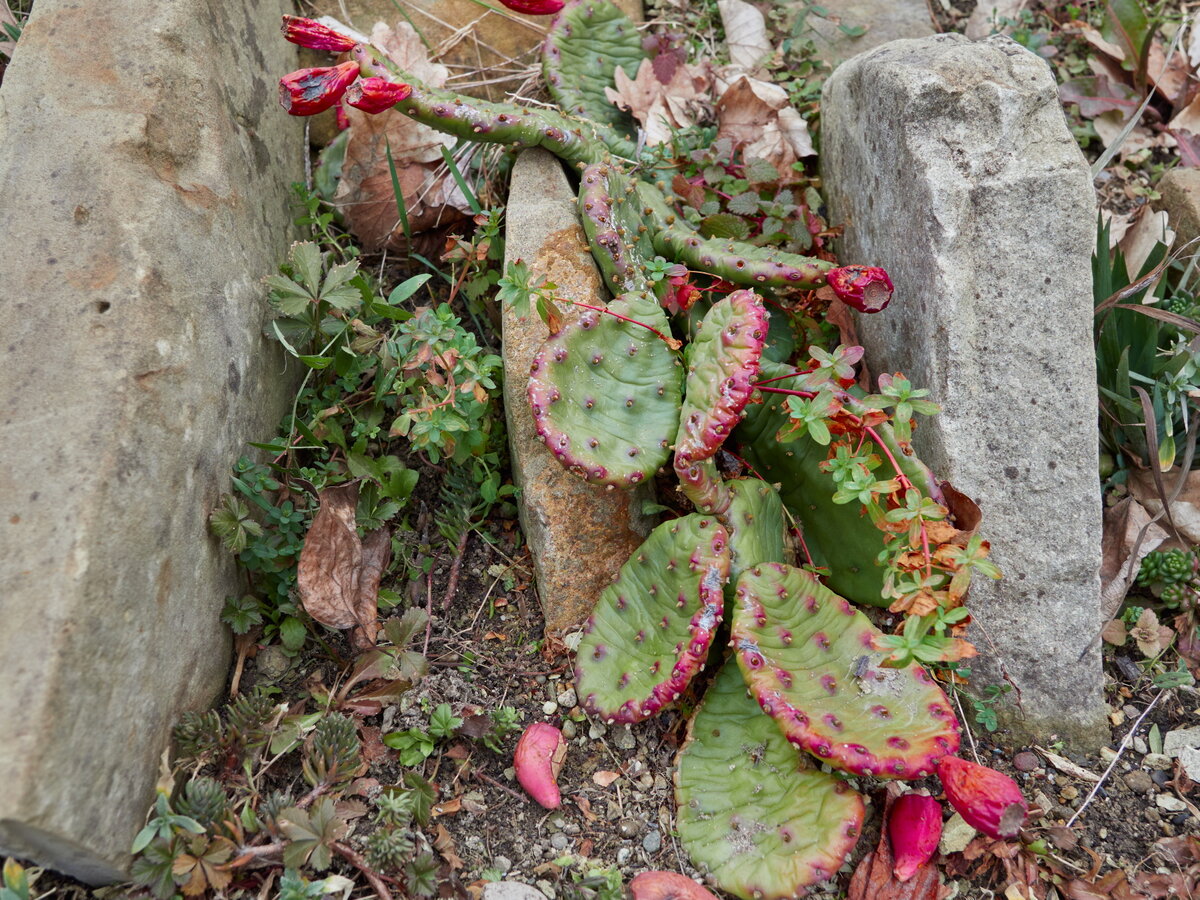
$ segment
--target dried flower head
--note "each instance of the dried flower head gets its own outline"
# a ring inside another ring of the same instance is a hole
[[[349,86],[344,99],[347,104],[370,114],[381,113],[411,95],[412,89],[410,85],[392,81],[379,77],[361,78]]]
[[[302,69],[284,76],[280,81],[280,103],[289,114],[297,116],[314,115],[332,107],[341,99],[348,86],[358,78],[360,70],[357,62],[346,62],[336,66]]]
[[[833,269],[826,273],[827,283],[844,303],[861,312],[870,313],[882,311],[891,301],[894,289],[889,276],[883,268],[863,266],[847,266]]]
[[[282,31],[286,39],[290,42],[309,49],[324,50],[338,53],[347,51],[355,47],[356,41],[312,19],[285,15],[282,18]]]

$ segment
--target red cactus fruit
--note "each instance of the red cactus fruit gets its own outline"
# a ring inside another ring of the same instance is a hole
[[[348,51],[355,46],[356,41],[314,20],[306,18],[284,15],[282,19],[282,31],[286,40],[305,48],[330,51],[337,53]]]
[[[360,69],[357,62],[345,62],[336,66],[302,69],[284,76],[280,81],[280,103],[289,114],[297,116],[314,115],[332,107],[341,99],[348,86],[358,78]]]
[[[556,781],[567,751],[567,743],[558,729],[546,723],[535,723],[526,729],[519,741],[514,754],[514,767],[518,781],[536,802],[548,809],[558,808],[562,803]]]
[[[381,113],[411,95],[412,89],[410,85],[391,81],[378,77],[371,77],[358,80],[347,88],[345,98],[347,104],[370,114]]]
[[[909,881],[937,850],[942,832],[942,809],[937,800],[929,796],[918,794],[905,794],[892,803],[888,818],[888,835],[891,845],[894,864],[893,873],[900,882]]]
[[[841,300],[849,306],[863,313],[872,313],[881,311],[890,303],[894,289],[889,276],[883,268],[863,266],[846,266],[829,270],[826,274],[827,283]]]
[[[937,763],[937,770],[949,802],[963,817],[965,821],[978,831],[992,838],[1008,838],[1016,835],[1024,822],[1028,807],[1019,787],[1013,779],[993,769],[952,756],[945,756]]]
[[[634,900],[716,900],[714,895],[696,882],[679,873],[664,871],[650,871],[641,873],[632,879],[628,886]]]
[[[549,15],[559,12],[564,6],[564,0],[501,0],[502,4],[510,10],[529,15]]]

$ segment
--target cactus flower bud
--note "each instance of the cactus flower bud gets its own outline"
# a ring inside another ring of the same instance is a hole
[[[336,66],[302,69],[285,76],[280,80],[280,103],[289,114],[297,116],[314,115],[332,107],[340,100],[349,85],[358,78],[360,70],[357,62],[346,62]]]
[[[888,817],[888,834],[891,845],[894,864],[893,873],[900,882],[909,881],[937,850],[942,832],[942,809],[937,800],[932,797],[919,794],[907,794],[897,799],[892,805]]]
[[[846,266],[829,270],[826,274],[827,283],[845,304],[861,312],[872,313],[881,311],[891,302],[894,288],[889,276],[882,267]]]
[[[282,20],[282,31],[286,39],[290,42],[309,49],[324,50],[338,53],[347,51],[355,47],[356,41],[312,19],[283,15]]]
[[[501,0],[502,4],[509,9],[519,13],[530,15],[549,15],[559,12],[564,6],[563,0]]]
[[[522,734],[514,754],[514,768],[519,783],[536,802],[549,810],[561,806],[561,797],[556,781],[567,751],[567,744],[560,731],[547,723],[534,723]]]
[[[952,756],[945,756],[937,763],[937,770],[949,802],[973,828],[992,838],[1008,838],[1016,835],[1024,822],[1028,807],[1019,787],[1013,779],[993,769]]]
[[[408,97],[412,91],[411,85],[390,81],[380,77],[369,77],[358,80],[347,88],[345,98],[346,103],[369,114],[377,114],[389,109],[398,102]]]

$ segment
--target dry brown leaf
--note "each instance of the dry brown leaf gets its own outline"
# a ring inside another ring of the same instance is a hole
[[[443,165],[441,147],[454,147],[455,140],[392,109],[374,116],[352,108],[348,110],[351,129],[342,174],[334,199],[351,229],[369,249],[379,249],[386,245],[398,246],[404,239],[384,148],[390,147],[411,230],[414,234],[467,217],[469,203]],[[449,73],[446,67],[431,62],[424,47],[412,26],[402,21],[393,28],[377,23],[370,40],[402,68],[432,87],[442,87]]]
[[[1078,20],[1063,28],[1064,32],[1077,34],[1096,49],[1117,61],[1123,60],[1125,55],[1123,48],[1106,40],[1098,29],[1085,21]]]
[[[1168,224],[1168,214],[1166,210],[1154,211],[1145,206],[1141,215],[1137,217],[1119,244],[1125,256],[1128,272],[1139,273],[1157,242],[1164,241],[1169,247],[1174,243],[1175,233]]]
[[[619,67],[614,71],[615,88],[605,87],[605,93],[610,102],[629,112],[641,124],[647,145],[656,145],[669,141],[673,130],[694,124],[699,110],[707,103],[708,74],[702,66],[684,64],[677,67],[670,81],[665,84],[658,80],[650,60],[643,59],[633,80]]]
[[[1189,104],[1177,113],[1170,121],[1168,127],[1172,130],[1188,132],[1195,135],[1200,135],[1200,93]]]
[[[593,774],[592,779],[596,784],[602,787],[608,787],[621,777],[620,773],[607,770],[600,770]]]
[[[1128,637],[1127,627],[1122,619],[1110,619],[1104,626],[1101,632],[1101,636],[1104,641],[1115,646],[1123,646]]]
[[[355,609],[357,622],[350,634],[351,645],[360,650],[368,650],[374,647],[379,629],[378,616],[378,592],[383,573],[391,558],[391,537],[389,528],[383,527],[368,534],[362,542],[362,567],[359,579],[359,589]]]
[[[1104,511],[1103,526],[1101,576],[1101,608],[1103,618],[1109,619],[1115,615],[1139,570],[1142,559],[1161,544],[1168,536],[1166,531],[1151,522],[1149,513],[1133,498],[1127,497]],[[1117,642],[1105,637],[1111,643],[1123,643],[1124,638]]]
[[[804,119],[789,105],[787,93],[777,85],[742,75],[732,82],[717,101],[718,138],[728,138],[741,147],[746,158],[763,158],[773,165],[782,173],[787,173],[799,157],[815,155]]]
[[[744,71],[752,71],[774,50],[768,38],[764,16],[757,8],[742,0],[718,0],[718,6],[726,36],[726,42],[732,65]]]
[[[303,607],[314,620],[333,628],[346,629],[358,623],[357,613],[362,559],[362,545],[356,531],[355,518],[359,486],[355,482],[324,489],[319,494],[320,506],[306,536],[298,564],[297,587]]]
[[[1157,657],[1171,643],[1174,633],[1170,628],[1160,625],[1156,613],[1148,608],[1143,610],[1136,624],[1129,632],[1134,639],[1141,653],[1148,658]]]
[[[901,882],[895,878],[888,836],[885,832],[881,837],[876,849],[863,858],[852,877],[847,894],[847,900],[937,900],[939,884],[937,865],[930,861],[921,866],[909,881]]]
[[[1084,781],[1095,783],[1100,780],[1100,776],[1076,764],[1070,760],[1037,745],[1036,749],[1059,771]]]
[[[432,814],[435,816],[454,815],[462,810],[462,797],[459,796],[442,803],[436,804],[432,806]]]
[[[451,868],[456,870],[464,868],[464,861],[457,855],[455,842],[445,826],[439,823],[435,829],[435,838],[433,844],[435,848]]]
[[[1157,38],[1152,42],[1147,62],[1147,75],[1162,96],[1173,104],[1179,100],[1186,86],[1190,70],[1187,58],[1183,52],[1176,51],[1169,62],[1166,58],[1165,46],[1161,40]]]
[[[1188,472],[1182,491],[1170,506],[1171,518],[1179,532],[1179,537],[1191,545],[1200,544],[1200,470]],[[1129,480],[1130,493],[1153,515],[1157,515],[1163,508],[1151,472],[1140,470],[1133,472]],[[1162,480],[1167,489],[1168,497],[1177,484],[1181,473],[1177,466],[1162,475]],[[1158,523],[1169,529],[1169,524],[1161,517]]]

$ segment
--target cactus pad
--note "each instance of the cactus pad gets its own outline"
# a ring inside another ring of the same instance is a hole
[[[921,667],[881,668],[888,654],[875,649],[879,631],[847,602],[821,585],[811,573],[780,564],[764,564],[744,573],[737,584],[731,640],[744,676],[763,710],[774,719],[790,741],[834,767],[853,773],[907,779],[931,773],[937,760],[956,751],[959,745],[958,723],[944,694]]]
[[[581,172],[578,204],[581,220],[595,260],[610,290],[615,294],[648,289],[648,282],[642,271],[643,261],[634,244],[638,238],[638,221],[632,205],[623,197],[630,181],[609,162],[589,165]]]
[[[646,182],[640,182],[637,190],[644,217],[655,221],[657,227],[650,232],[655,250],[664,257],[686,264],[691,268],[709,272],[733,283],[751,286],[816,288],[824,284],[825,272],[834,267],[831,262],[789,253],[770,247],[761,247],[738,241],[703,237],[686,224],[670,208],[659,190]]]
[[[653,475],[667,461],[677,432],[683,373],[677,353],[647,328],[589,309],[546,340],[532,362],[528,393],[538,435],[563,465],[593,483],[632,486]],[[631,291],[614,300],[607,308],[612,312],[664,329],[668,327],[666,317],[651,295]]]
[[[674,460],[675,473],[680,483],[679,489],[700,512],[723,517],[732,501],[732,496],[725,481],[712,458],[690,461],[684,461],[677,453]]]
[[[695,865],[708,871],[718,887],[746,900],[772,900],[800,896],[808,886],[832,878],[858,839],[864,815],[863,798],[837,777],[819,771],[787,742],[749,696],[736,665],[730,660],[722,668],[689,726],[687,740],[679,754],[676,777],[677,824],[681,842]]]
[[[632,159],[636,154],[636,146],[629,137],[636,132],[636,124],[631,116],[608,101],[604,88],[613,86],[615,69],[621,67],[630,78],[634,78],[645,55],[636,25],[612,3],[595,0],[574,0],[569,2],[551,24],[542,47],[543,75],[550,93],[559,107],[572,114],[602,125],[601,136],[614,154]]]
[[[729,571],[728,535],[715,518],[695,514],[660,524],[621,569],[616,581],[604,590],[588,623],[577,653],[576,688],[585,709],[609,722],[638,723],[677,698],[696,672],[703,667],[715,631],[723,616],[723,586]]]
[[[730,576],[731,586],[736,584],[743,571],[764,563],[786,561],[783,537],[783,518],[782,503],[776,490],[761,480],[750,478],[728,481],[728,489],[732,500],[721,519],[728,532],[731,555]]]
[[[737,424],[752,393],[767,332],[767,315],[760,297],[752,291],[743,289],[734,292],[713,305],[700,324],[688,351],[688,371],[675,456],[685,464],[713,456]]]

